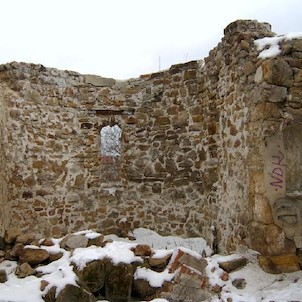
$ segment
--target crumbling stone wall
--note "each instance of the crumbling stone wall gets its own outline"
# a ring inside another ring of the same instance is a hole
[[[250,246],[265,254],[293,252],[300,245],[298,236],[284,228],[284,220],[292,221],[294,215],[283,215],[282,222],[277,221],[280,215],[273,212],[276,196],[270,193],[271,162],[273,146],[278,136],[282,153],[298,154],[298,162],[287,156],[288,165],[301,167],[301,159],[296,143],[300,144],[301,96],[301,40],[282,41],[282,53],[279,57],[264,60],[258,57],[259,51],[254,43],[256,39],[273,36],[269,24],[241,20],[230,24],[225,30],[225,36],[204,61],[197,61],[172,66],[169,70],[123,81],[53,69],[31,64],[12,63],[1,66],[1,107],[7,113],[0,120],[5,126],[1,133],[5,151],[1,151],[1,159],[5,170],[1,170],[6,207],[1,207],[11,211],[8,224],[39,230],[47,235],[57,235],[85,228],[99,229],[105,232],[123,233],[132,228],[142,226],[151,228],[162,234],[176,234],[182,236],[203,236],[222,251],[230,251],[242,246]],[[102,153],[100,131],[107,125],[121,128],[120,152]],[[287,174],[289,187],[293,191],[300,191],[301,184],[296,177],[300,177],[302,168],[291,168]],[[277,199],[288,195],[283,190]],[[291,133],[296,133],[291,145]]]

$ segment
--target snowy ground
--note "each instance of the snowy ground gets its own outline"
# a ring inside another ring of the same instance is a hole
[[[85,249],[76,249],[73,254],[62,249],[59,246],[60,239],[55,240],[56,244],[51,247],[42,246],[51,253],[55,253],[59,251],[65,253],[62,258],[47,265],[42,266],[36,269],[44,274],[41,278],[32,276],[21,279],[17,278],[14,272],[17,265],[15,261],[5,261],[0,264],[0,270],[5,269],[8,275],[8,281],[4,283],[0,283],[0,302],[43,302],[42,296],[43,292],[40,291],[40,284],[42,279],[49,281],[49,287],[56,286],[60,291],[67,283],[76,284],[76,277],[70,265],[71,261],[75,262],[79,267],[83,267],[87,263],[95,259],[101,259],[109,256],[116,263],[121,262],[130,263],[134,260],[139,260],[129,249],[139,243],[149,244],[155,251],[157,256],[161,257],[169,253],[173,254],[177,247],[182,247],[188,252],[199,257],[203,253],[209,255],[207,259],[209,263],[208,275],[211,283],[220,282],[223,287],[221,298],[215,297],[210,302],[228,301],[239,302],[247,301],[250,302],[273,302],[295,302],[302,301],[302,271],[294,273],[274,275],[263,272],[259,267],[257,263],[257,254],[252,251],[245,252],[243,255],[249,259],[247,266],[235,272],[231,273],[228,281],[223,281],[218,277],[222,270],[218,269],[211,273],[209,268],[214,267],[218,268],[217,262],[228,257],[217,255],[209,256],[211,252],[204,239],[200,238],[183,239],[178,237],[163,237],[150,230],[141,228],[134,231],[135,241],[128,241],[123,238],[119,238],[113,235],[106,236],[106,239],[113,239],[112,243],[108,244],[103,248],[93,246]],[[152,271],[141,271],[140,273],[151,283],[159,285],[165,280],[169,280],[173,278],[173,274],[170,274],[166,271],[154,275]],[[232,280],[243,277],[247,283],[244,289],[236,289],[232,284]],[[89,231],[80,233],[90,238],[100,235],[99,234]],[[153,302],[164,302],[164,299],[154,299]]]

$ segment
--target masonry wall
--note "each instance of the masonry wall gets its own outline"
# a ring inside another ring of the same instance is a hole
[[[169,70],[124,81],[47,68],[40,65],[12,63],[0,67],[1,91],[1,163],[5,168],[0,173],[2,212],[1,227],[17,225],[25,229],[35,230],[46,235],[59,236],[66,232],[90,228],[120,234],[139,226],[152,228],[162,234],[174,234],[182,236],[202,236],[221,251],[232,251],[241,246],[249,246],[269,255],[277,249],[279,254],[292,252],[300,245],[299,236],[284,224],[284,219],[291,223],[294,215],[283,215],[282,222],[278,221],[280,214],[274,212],[275,199],[287,196],[284,188],[279,195],[272,194],[269,177],[273,175],[271,168],[273,144],[283,147],[282,153],[294,154],[297,161],[287,156],[290,167],[302,166],[301,154],[295,146],[301,144],[300,126],[301,116],[301,40],[286,41],[278,58],[261,60],[253,40],[273,35],[268,24],[254,21],[236,21],[226,28],[224,38],[205,60],[172,66]],[[107,125],[118,125],[122,131],[120,157],[101,154],[100,130]],[[287,174],[289,187],[297,194],[288,196],[297,210],[301,182],[293,180],[301,176],[301,168],[291,168]],[[288,71],[285,77],[279,63]],[[291,140],[291,133],[295,133],[295,139]]]

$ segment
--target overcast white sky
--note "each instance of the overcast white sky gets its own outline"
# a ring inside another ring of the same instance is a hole
[[[32,63],[40,63],[48,67],[73,70],[83,73],[90,73],[120,79],[134,77],[159,70],[159,56],[161,69],[166,69],[173,64],[191,60],[204,58],[208,53],[221,39],[223,35],[223,29],[231,22],[238,19],[256,19],[262,22],[269,22],[277,34],[302,31],[302,0],[184,0],[4,0],[0,0],[0,64],[12,61],[20,61]]]

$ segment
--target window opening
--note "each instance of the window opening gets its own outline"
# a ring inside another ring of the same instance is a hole
[[[107,126],[103,127],[100,132],[101,140],[101,155],[103,156],[116,157],[120,157],[121,155],[121,136],[122,132],[121,128],[117,125],[111,126]]]

